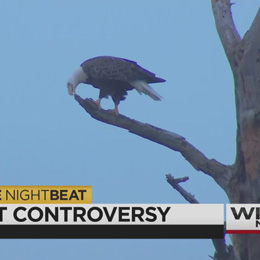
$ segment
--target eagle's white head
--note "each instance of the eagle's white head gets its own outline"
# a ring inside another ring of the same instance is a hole
[[[83,71],[82,67],[80,65],[74,72],[69,79],[67,83],[67,87],[69,95],[74,95],[75,93],[76,88],[80,83],[84,83],[87,79],[88,78],[87,74]]]

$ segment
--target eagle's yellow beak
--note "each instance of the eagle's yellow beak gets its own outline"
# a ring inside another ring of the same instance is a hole
[[[75,93],[75,89],[71,83],[67,83],[67,87],[69,95],[74,95]]]

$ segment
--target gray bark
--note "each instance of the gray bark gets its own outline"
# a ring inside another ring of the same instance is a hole
[[[259,112],[260,102],[260,65],[259,61],[260,57],[260,11],[258,10],[257,14],[250,28],[243,38],[241,39],[235,27],[232,16],[231,9],[231,4],[229,0],[212,0],[212,7],[215,19],[216,27],[232,70],[234,79],[235,96],[237,116],[237,149],[236,160],[232,169],[232,175],[228,187],[227,192],[230,202],[235,203],[260,203],[260,135]],[[232,238],[236,259],[260,259],[260,235],[233,235]]]

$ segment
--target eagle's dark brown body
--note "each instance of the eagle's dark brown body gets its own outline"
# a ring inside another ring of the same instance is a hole
[[[165,82],[165,80],[155,76],[155,74],[143,68],[133,61],[121,58],[106,56],[100,56],[84,61],[80,66],[73,74],[70,78],[67,84],[69,94],[73,95],[78,84],[82,83],[89,84],[96,88],[100,89],[99,98],[95,101],[99,108],[101,108],[100,102],[102,98],[111,96],[115,104],[115,113],[118,114],[118,105],[120,101],[124,100],[128,90],[136,89],[139,93],[143,93],[150,96],[153,100],[159,100],[162,98],[147,84],[152,83]]]
[[[120,101],[125,99],[128,90],[134,89],[134,86],[130,83],[139,80],[149,83],[165,82],[165,80],[157,77],[156,78],[155,74],[143,68],[133,61],[121,58],[112,57],[108,56],[102,56],[94,58],[84,61],[81,65],[83,71],[89,76],[84,83],[89,84],[96,88],[99,88],[100,90],[99,98],[103,98],[110,95],[112,98],[115,104],[119,104]]]

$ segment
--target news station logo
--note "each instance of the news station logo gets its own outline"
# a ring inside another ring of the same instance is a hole
[[[224,238],[224,204],[92,204],[92,190],[91,186],[0,186],[0,238]]]
[[[227,222],[226,233],[229,234],[260,234],[260,204],[227,204],[226,207],[226,218]]]

